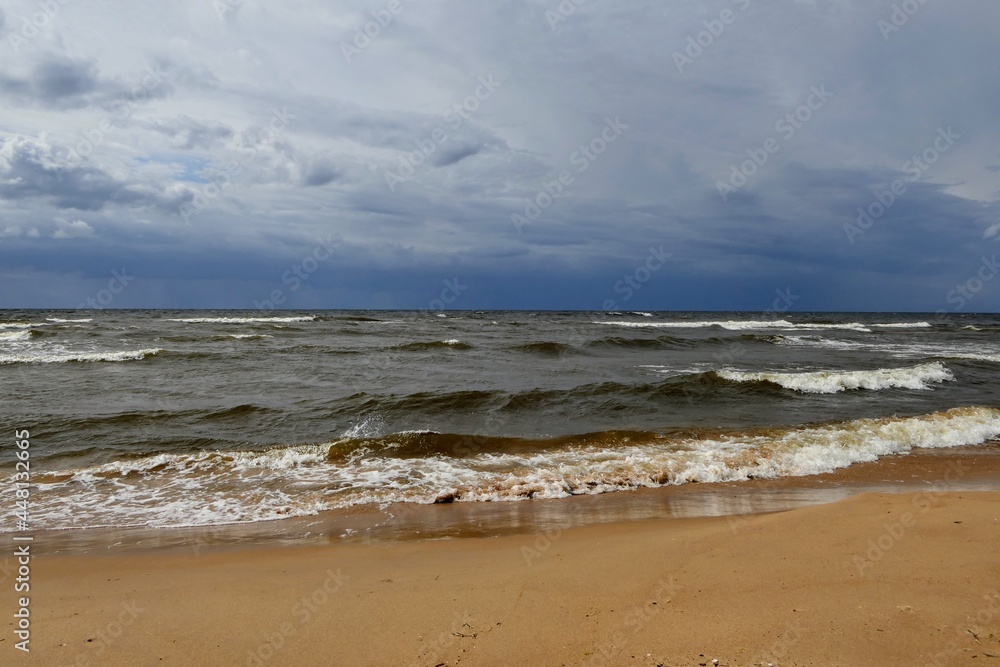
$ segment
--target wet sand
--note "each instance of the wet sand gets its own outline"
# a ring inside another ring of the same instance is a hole
[[[823,477],[692,487],[688,496],[766,495],[810,486],[864,490],[864,485],[888,485],[901,493],[859,493],[838,501],[768,514],[594,522],[566,529],[543,521],[500,532],[500,536],[451,539],[322,540],[290,545],[220,541],[166,549],[102,549],[79,555],[44,554],[32,560],[31,655],[13,651],[13,594],[3,595],[2,664],[89,665],[712,665],[715,658],[722,665],[1000,665],[1000,492],[968,489],[996,487],[999,457],[990,448],[977,452],[932,452],[884,460]],[[592,499],[574,498],[552,504],[623,502],[619,497],[657,497],[657,491]],[[420,510],[451,512],[456,505]]]

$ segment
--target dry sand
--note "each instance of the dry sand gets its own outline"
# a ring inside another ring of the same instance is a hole
[[[715,658],[723,665],[1000,665],[1000,492],[864,494],[831,504],[751,517],[643,521],[589,526],[545,534],[419,542],[137,553],[105,556],[41,556],[32,562],[32,635],[29,656],[14,650],[10,577],[5,584],[0,665],[710,665]]]

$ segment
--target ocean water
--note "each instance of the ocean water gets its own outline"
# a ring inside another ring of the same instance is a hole
[[[15,428],[31,430],[32,529],[199,526],[265,521],[366,504],[519,501],[692,483],[812,475],[916,449],[984,445],[1000,435],[1000,315],[789,314],[767,320],[759,313],[450,312],[322,311],[268,313],[223,311],[0,311],[0,389],[11,442]],[[3,456],[0,475],[14,474],[13,456]]]

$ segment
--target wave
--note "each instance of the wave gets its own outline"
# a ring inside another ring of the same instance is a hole
[[[33,364],[40,363],[95,362],[114,362],[142,360],[149,356],[160,354],[163,350],[158,348],[129,351],[77,352],[63,350],[43,352],[38,352],[31,354],[0,354],[0,365],[23,363]]]
[[[468,414],[495,410],[504,413],[521,413],[556,412],[564,418],[597,410],[611,411],[620,416],[632,410],[661,409],[663,401],[680,398],[690,400],[695,397],[708,399],[719,392],[727,390],[745,396],[749,393],[768,390],[752,386],[738,387],[707,368],[707,364],[700,368],[671,369],[665,366],[647,366],[658,375],[657,381],[628,383],[611,381],[581,384],[566,388],[538,388],[515,391],[493,390],[463,390],[448,392],[422,392],[398,395],[358,393],[343,400],[340,407],[347,412],[383,412],[401,415],[421,415],[452,413]]]
[[[353,400],[358,402],[352,409],[365,413],[383,411],[405,414],[413,412],[424,414],[438,414],[444,412],[466,412],[494,407],[502,402],[503,398],[509,395],[504,392],[476,390],[462,390],[451,392],[421,392],[403,395],[378,395],[358,394],[348,397],[348,401]]]
[[[46,318],[48,322],[59,323],[88,323],[93,321],[92,318],[71,319],[51,318]]]
[[[924,321],[919,322],[901,323],[877,323],[871,324],[868,326],[883,328],[897,328],[901,329],[912,328],[928,328],[933,327],[931,323]]]
[[[819,336],[803,336],[799,337],[793,336],[787,336],[779,334],[743,334],[739,337],[743,340],[753,342],[775,344],[779,345],[784,344],[788,344],[791,339],[807,339],[824,340]]]
[[[616,382],[589,383],[566,389],[535,389],[511,393],[501,393],[496,400],[501,410],[511,412],[528,412],[552,408],[563,410],[570,408],[575,410],[588,409],[595,404],[593,399],[600,399],[600,406],[605,409],[623,410],[634,406],[634,399],[660,399],[673,396],[688,396],[692,388],[697,389],[704,379],[704,375],[683,377],[679,379],[673,378],[663,382],[631,384]]]
[[[313,514],[330,509],[370,503],[457,501],[514,501],[535,498],[553,498],[699,482],[723,482],[820,474],[884,456],[905,454],[915,449],[978,445],[1000,436],[1000,410],[984,407],[965,407],[924,415],[727,432],[688,429],[669,432],[612,431],[544,439],[525,439],[412,431],[380,436],[342,437],[328,443],[295,445],[256,451],[202,451],[195,453],[164,453],[35,475],[39,491],[32,505],[37,527],[47,528],[143,525],[152,527],[250,522]]]
[[[204,336],[193,334],[189,335],[170,335],[158,336],[153,340],[171,343],[201,342],[205,340]],[[228,339],[228,336],[216,336],[209,339],[216,341]]]
[[[1000,363],[1000,354],[961,353],[953,353],[946,356],[950,359],[980,361],[994,363]]]
[[[719,378],[710,369],[706,370],[711,364],[702,364],[690,367],[680,367],[673,365],[663,365],[646,364],[638,366],[659,375],[682,380],[679,384],[657,385],[657,390],[663,394],[669,393],[668,388],[679,389],[679,393],[687,393],[690,389],[685,385],[703,385],[710,386],[714,381],[719,382]]]
[[[47,326],[49,323],[13,322],[4,322],[0,324],[0,331],[4,331],[10,329],[29,329],[33,327],[43,326]]]
[[[700,328],[717,327],[734,331],[753,330],[757,329],[768,330],[798,329],[811,330],[846,330],[871,333],[871,329],[860,323],[795,323],[785,320],[745,321],[732,320],[728,321],[690,321],[656,322],[604,321],[594,321],[595,324],[640,328]]]
[[[0,343],[11,343],[28,341],[32,336],[32,330],[26,329],[18,329],[20,330],[6,331],[0,331]]]
[[[881,343],[867,343],[847,340],[829,339],[817,336],[775,336],[772,342],[776,344],[826,348],[845,351],[857,351],[861,350],[891,355],[900,358],[935,358],[947,360],[969,360],[989,362],[1000,362],[1000,348],[992,344],[985,352],[982,345],[964,345],[923,343],[907,344]]]
[[[511,349],[519,351],[542,356],[550,356],[561,357],[574,351],[573,345],[552,341],[539,341],[515,346]]]
[[[921,390],[929,389],[931,384],[954,380],[954,376],[943,363],[935,362],[908,368],[896,368],[861,371],[825,371],[789,373],[785,372],[750,372],[727,370],[713,371],[718,376],[727,381],[752,383],[763,382],[775,384],[788,389],[805,393],[829,394],[858,389],[875,390],[898,388]]]
[[[706,364],[700,367],[673,368],[648,366],[646,376],[653,375],[656,380],[626,383],[610,381],[582,384],[565,388],[538,388],[515,391],[493,390],[472,390],[420,392],[400,395],[358,393],[338,401],[338,414],[344,416],[360,413],[380,412],[393,415],[426,418],[433,415],[454,414],[544,415],[556,419],[572,419],[600,412],[619,417],[637,412],[648,413],[662,410],[665,402],[700,399],[711,400],[719,397],[720,393],[731,398],[745,398],[754,393],[772,394],[781,390],[767,385],[742,385],[722,379]]]
[[[201,421],[207,421],[237,418],[241,420],[253,415],[262,414],[269,414],[277,412],[273,409],[265,406],[261,406],[253,404],[240,404],[231,407],[218,409],[214,411],[201,414],[197,417]]]
[[[383,322],[383,320],[371,317],[363,316],[345,316],[341,317],[333,318],[339,321],[358,322]]]
[[[223,342],[235,340],[252,340],[268,338],[275,338],[270,334],[228,334],[212,335],[206,336],[205,334],[191,333],[192,334],[169,335],[159,336],[154,339],[158,341],[177,343],[195,343],[208,341],[215,342]]]
[[[405,351],[425,351],[441,349],[451,349],[464,350],[471,349],[472,346],[457,339],[451,339],[442,341],[416,342],[400,345],[390,349]]]
[[[182,318],[168,319],[168,321],[189,323],[241,324],[248,323],[281,323],[310,322],[318,320],[315,316],[297,316],[293,317],[216,317]]]
[[[844,350],[855,349],[871,349],[874,347],[870,344],[854,341],[825,338],[821,336],[803,336],[781,335],[773,335],[771,336],[761,336],[760,339],[774,344],[783,345],[789,345],[821,347]]]
[[[671,349],[692,347],[698,345],[699,341],[667,336],[660,336],[656,338],[640,338],[608,337],[587,342],[587,347],[600,348],[627,348],[650,349]]]
[[[641,431],[604,431],[539,439],[469,434],[443,433],[427,430],[400,432],[382,436],[358,437],[344,437],[329,444],[328,459],[333,462],[345,462],[356,461],[362,458],[383,457],[406,459],[441,456],[461,459],[486,455],[499,456],[550,453],[584,447],[604,447],[625,443],[660,442],[667,436],[658,433]]]

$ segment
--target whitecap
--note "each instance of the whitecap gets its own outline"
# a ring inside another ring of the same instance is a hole
[[[931,384],[954,380],[954,376],[943,363],[935,362],[908,368],[885,368],[873,370],[855,371],[775,372],[758,372],[727,370],[715,371],[716,375],[726,380],[738,382],[769,382],[785,388],[805,393],[831,394],[849,390],[880,390],[898,388],[921,390],[929,389]]]

